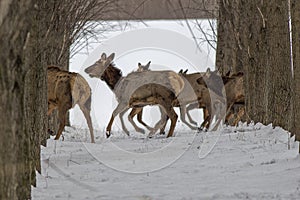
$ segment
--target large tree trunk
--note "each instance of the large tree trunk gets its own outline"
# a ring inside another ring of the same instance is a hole
[[[239,37],[240,19],[239,14],[240,8],[240,0],[231,0],[229,1],[219,0],[219,6],[218,29],[218,37],[217,41],[218,43],[217,47],[216,60],[216,65],[218,70],[224,75],[229,71],[232,73],[236,73],[242,71],[243,71],[241,60],[241,48]]]
[[[41,134],[45,131],[45,124],[46,114],[44,108],[46,108],[45,101],[38,101],[45,97],[45,71],[40,64],[35,62],[35,55],[32,54],[32,40],[31,33],[34,29],[32,16],[34,12],[34,4],[38,2],[27,0],[8,0],[1,3],[0,11],[0,36],[1,40],[0,51],[0,89],[1,93],[0,112],[1,112],[0,119],[0,186],[0,199],[29,199],[31,191],[31,184],[35,184],[35,169],[39,168],[39,155]],[[29,99],[29,95],[32,95]]]
[[[218,29],[217,49],[216,56],[216,66],[219,72],[224,75],[230,72],[230,75],[235,74],[239,72],[243,72],[243,68],[241,55],[242,47],[240,41],[240,0],[232,0],[228,1],[220,0],[218,2],[219,6]],[[236,115],[239,111],[244,105],[239,104],[235,104],[232,108],[231,113]],[[242,120],[245,121],[248,119],[244,116]],[[232,120],[227,122],[233,125]]]
[[[243,48],[243,64],[245,72],[245,81],[246,101],[247,113],[254,122],[261,122],[265,124],[273,123],[273,126],[280,126],[289,130],[292,123],[292,101],[291,84],[292,78],[290,58],[290,46],[288,22],[288,5],[287,1],[276,0],[272,1],[264,1],[256,0],[250,1],[242,0],[240,5],[241,11],[241,32],[241,41]]]
[[[294,112],[294,125],[291,133],[296,135],[296,140],[300,142],[300,89],[300,11],[300,1],[298,0],[292,0],[291,3],[291,10],[292,28],[293,48],[293,59],[294,79],[294,85],[293,83],[294,89],[294,110],[299,112]],[[300,148],[299,146],[299,150],[300,152]]]

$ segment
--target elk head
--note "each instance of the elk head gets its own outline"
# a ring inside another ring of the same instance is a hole
[[[138,63],[138,70],[137,71],[139,72],[143,71],[147,71],[151,70],[149,69],[151,62],[150,60],[146,65],[142,65],[141,63]]]
[[[84,71],[92,78],[94,77],[102,79],[102,76],[106,69],[112,62],[115,56],[115,53],[113,53],[109,56],[107,57],[105,53],[102,53],[101,58],[92,65],[86,68]]]

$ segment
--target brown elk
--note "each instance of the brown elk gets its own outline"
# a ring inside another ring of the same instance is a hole
[[[108,58],[104,52],[96,63],[85,69],[85,72],[91,77],[99,78],[104,81],[115,94],[118,102],[119,102],[118,106],[114,110],[106,130],[106,135],[108,138],[111,134],[111,128],[115,117],[119,114],[124,114],[129,108],[142,107],[148,105],[161,105],[171,121],[170,129],[167,137],[172,136],[175,128],[178,117],[172,106],[172,102],[176,99],[181,92],[184,86],[184,82],[178,74],[172,71],[153,71],[133,72],[122,78],[121,70],[114,66],[113,61],[115,55],[113,52]]]
[[[200,129],[203,129],[204,127],[208,128],[209,126],[210,119],[208,116],[215,112],[214,110],[215,104],[222,102],[224,102],[224,99],[220,95],[215,93],[215,92],[210,90],[207,87],[205,73],[199,72],[198,73],[186,74],[186,70],[185,72],[180,73],[181,77],[185,80],[186,84],[184,85],[190,85],[192,89],[193,90],[183,90],[182,94],[180,95],[186,97],[191,95],[191,91],[196,95],[196,99],[194,96],[193,100],[188,98],[186,99],[181,100],[181,102],[177,101],[173,102],[173,106],[179,106],[180,103],[182,108],[181,111],[181,119],[184,119],[186,114],[188,115],[189,121],[193,124],[197,124],[197,122],[194,122],[191,117],[189,113],[190,110],[198,108],[202,108],[203,110],[203,114],[205,121],[201,124]],[[164,129],[164,126],[162,126],[161,131],[165,130]],[[187,91],[186,93],[184,92]]]
[[[207,110],[203,104],[199,101],[202,97],[203,93],[207,90],[203,79],[202,77],[205,73],[200,73],[186,74],[188,70],[179,70],[179,74],[185,82],[183,90],[175,101],[172,102],[172,107],[180,107],[180,117],[183,123],[184,123],[193,130],[198,129],[187,122],[185,118],[186,113],[186,107],[188,104],[193,105],[198,108],[203,108],[204,114],[204,118],[206,118]],[[161,115],[161,120],[157,123],[153,129],[150,129],[146,124],[146,128],[150,130],[150,136],[154,134],[159,128],[161,134],[163,134],[168,118],[160,107]],[[137,115],[138,121],[145,124],[142,120],[142,113],[143,107],[135,109],[135,107],[131,112],[128,117],[129,121],[133,122],[134,115]],[[144,66],[139,63],[137,71],[149,71],[150,61],[148,64]],[[191,119],[190,115],[188,114],[189,119]],[[197,125],[197,123],[194,124]]]
[[[133,119],[135,115],[137,115],[137,119],[139,123],[140,123],[149,130],[152,131],[153,131],[153,128],[152,128],[145,123],[142,119],[143,109],[143,107],[133,107],[129,115],[128,116],[128,120],[133,126],[137,132],[145,133],[144,132],[144,130],[136,125]],[[142,63],[138,63],[138,67],[137,72],[149,71],[149,66],[150,68],[151,61],[150,61],[145,65],[140,64]],[[161,107],[159,107],[161,112],[163,112]],[[123,129],[126,133],[127,130],[123,128]],[[120,117],[122,117],[121,114]],[[122,125],[123,127],[125,126],[123,125]]]
[[[48,66],[47,74],[48,84],[48,117],[54,109],[58,109],[58,117],[60,122],[58,131],[54,140],[58,140],[60,137],[64,128],[66,120],[66,114],[68,110],[72,108],[77,104],[78,104],[86,119],[89,129],[92,143],[95,143],[91,117],[90,118],[91,102],[91,90],[88,84],[84,78],[80,74],[66,71],[62,70],[58,67],[54,66]]]
[[[185,111],[188,111],[184,108],[189,104],[195,107],[192,108],[203,108],[204,114],[204,118],[206,118],[208,112],[207,111],[206,106],[201,101],[204,91],[208,91],[205,85],[204,81],[202,77],[205,73],[200,73],[186,74],[188,70],[179,70],[179,74],[185,82],[183,90],[180,95],[172,104],[175,107],[180,107],[181,120],[189,127],[193,130],[197,128],[189,124],[185,119],[186,112],[190,121],[192,120],[190,115]],[[164,133],[165,126],[167,122],[168,118],[161,109],[161,119],[150,132],[150,135],[153,135],[160,127],[160,134]],[[128,117],[129,121],[133,121],[133,118],[137,113],[139,121],[142,121],[142,108],[137,109],[133,109]],[[149,70],[150,61],[145,67],[139,63],[138,71]],[[196,126],[197,124],[195,121],[194,123]]]
[[[223,117],[224,115],[226,116],[225,120],[228,120],[231,116],[230,112],[234,104],[244,104],[245,100],[245,94],[243,84],[243,73],[241,73],[235,74],[229,77],[230,76],[222,76],[220,80],[220,74],[219,76],[218,71],[214,71],[212,72],[208,69],[205,76],[208,87],[215,93],[224,99],[226,99],[226,113],[223,113]],[[234,123],[235,126],[239,120],[244,113],[245,109],[241,109],[238,114],[237,118]],[[213,115],[210,111],[207,117],[203,123],[205,123],[210,120],[213,116]],[[206,104],[208,103],[208,99],[203,98],[203,103]],[[222,92],[223,88],[223,83],[224,85],[225,92],[226,96]],[[219,83],[221,79],[222,83]]]
[[[199,73],[187,74],[182,69],[180,74],[190,83],[194,90],[194,91],[198,98],[196,103],[192,103],[186,108],[186,112],[190,122],[194,124],[190,115],[189,111],[196,108],[203,108],[204,116],[204,120],[201,125],[199,129],[205,128],[209,129],[210,122],[215,115],[217,115],[217,122],[212,130],[215,130],[220,122],[221,118],[225,117],[225,122],[229,121],[229,119],[233,116],[230,112],[234,104],[238,104],[243,105],[245,99],[244,95],[243,80],[243,74],[241,73],[235,74],[229,77],[228,75],[221,77],[216,71],[212,72],[208,69],[206,73]],[[238,122],[245,112],[244,107],[238,111],[237,117],[232,124],[236,126]],[[225,94],[222,93],[223,85],[225,90]],[[225,105],[227,105],[225,109],[220,108]],[[164,126],[162,125],[161,131],[164,130]],[[173,105],[176,106],[176,103]]]

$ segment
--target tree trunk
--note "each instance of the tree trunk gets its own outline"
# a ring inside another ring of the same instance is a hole
[[[36,162],[39,158],[32,157],[35,153],[39,151],[39,145],[33,145],[32,138],[36,137],[40,138],[40,132],[36,133],[29,131],[29,123],[27,123],[26,114],[28,109],[27,105],[28,101],[25,97],[27,96],[29,89],[27,83],[32,83],[26,77],[30,71],[34,71],[27,62],[33,60],[33,55],[28,57],[30,49],[29,45],[30,41],[30,34],[32,21],[31,17],[35,2],[30,0],[9,0],[1,3],[0,22],[0,36],[1,40],[0,51],[0,89],[1,93],[0,112],[1,112],[0,119],[0,173],[0,199],[30,199],[31,185],[35,183],[35,166]],[[41,120],[44,113],[40,110],[40,114],[35,110],[31,110],[30,113],[36,120],[32,127],[34,129],[43,123]]]
[[[239,13],[240,0],[231,0],[229,1],[219,0],[219,6],[218,29],[218,36],[217,41],[218,43],[217,47],[216,60],[216,65],[218,70],[224,75],[229,71],[232,73],[236,73],[242,71],[243,71],[241,60],[241,48],[239,37],[240,20]]]
[[[289,130],[292,123],[292,101],[291,84],[292,78],[290,58],[290,46],[288,22],[288,5],[287,1],[276,0],[272,1],[265,1],[255,0],[251,1],[241,0],[241,29],[241,41],[243,50],[242,56],[245,73],[245,79],[246,103],[247,113],[254,122],[261,122],[265,124],[273,123],[273,126],[280,126]]]
[[[300,6],[300,1],[298,0],[292,0],[291,3],[291,10],[292,28],[293,48],[293,62],[294,82],[293,84],[294,88],[294,110],[299,112],[294,112],[294,124],[292,131],[292,135],[296,134],[296,136],[295,140],[300,141],[300,112],[300,12],[299,14]]]

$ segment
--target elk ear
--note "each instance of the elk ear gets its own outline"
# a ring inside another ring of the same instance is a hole
[[[148,70],[150,66],[151,62],[150,60],[145,67],[145,69],[147,69]]]
[[[142,66],[141,63],[138,63],[138,67],[140,68]]]
[[[183,73],[183,69],[182,69],[177,73],[182,74]]]
[[[101,58],[101,60],[106,60],[106,56],[107,57],[105,53],[102,53]]]
[[[205,74],[206,74],[206,75],[208,78],[211,74],[211,72],[210,68],[208,68]]]
[[[109,62],[110,64],[112,62],[115,56],[115,53],[112,53],[107,59]]]
[[[182,73],[185,74],[188,72],[188,69],[187,69]]]

